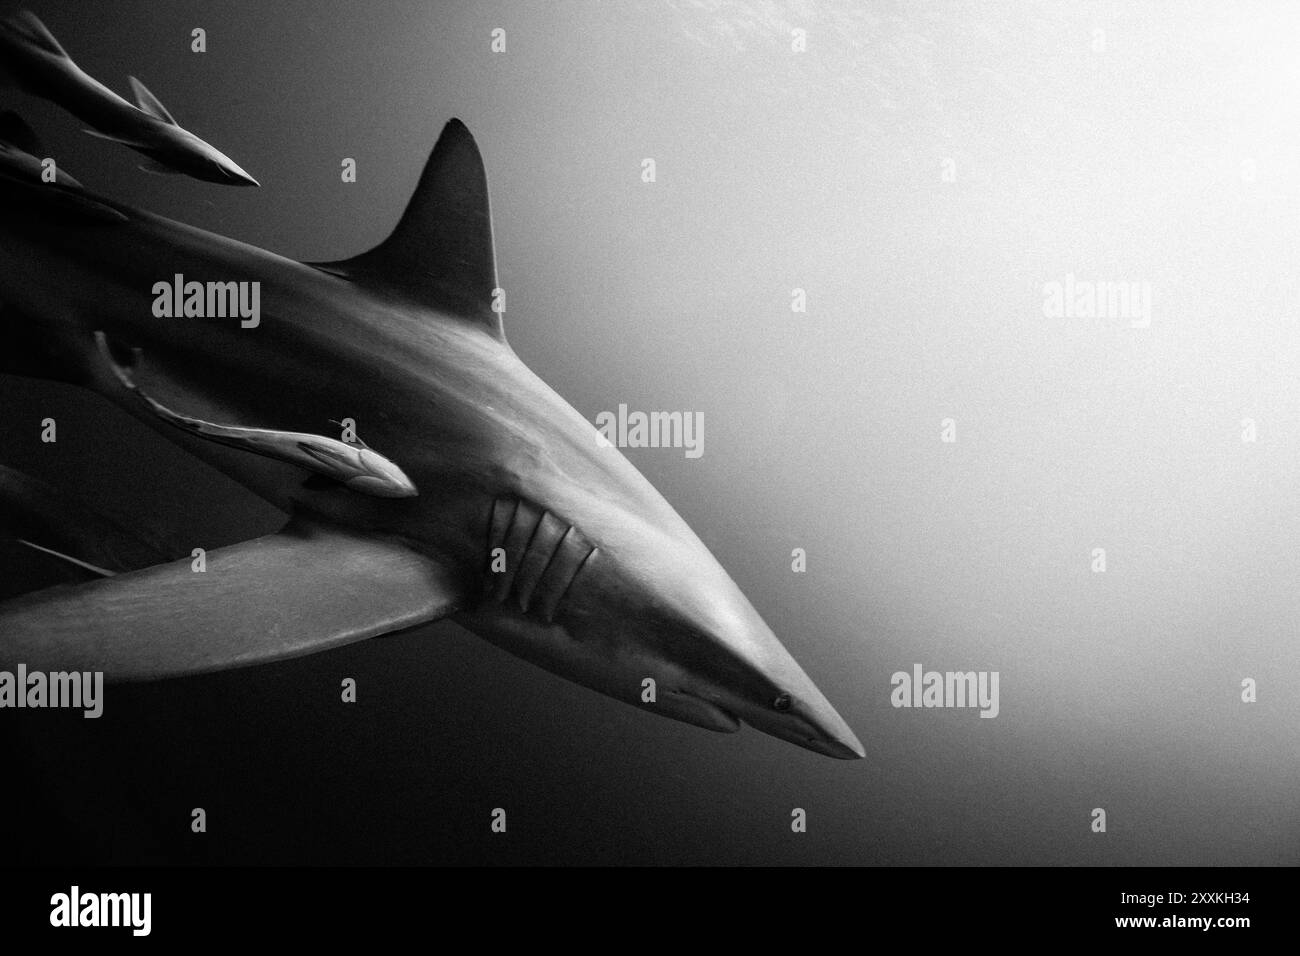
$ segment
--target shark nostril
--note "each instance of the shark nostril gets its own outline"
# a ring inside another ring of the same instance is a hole
[[[790,694],[786,693],[781,693],[773,700],[772,707],[779,712],[785,712],[789,711],[792,705],[792,698]]]

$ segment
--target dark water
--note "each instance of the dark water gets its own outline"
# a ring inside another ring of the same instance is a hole
[[[262,180],[262,190],[232,190],[138,172],[134,154],[81,135],[78,122],[43,103],[7,92],[65,168],[93,190],[305,261],[344,257],[378,242],[396,220],[442,123],[457,115],[473,130],[488,165],[509,339],[519,355],[587,417],[618,407],[700,410],[707,421],[705,455],[630,449],[629,456],[689,521],[863,741],[867,760],[837,763],[748,730],[727,737],[656,719],[542,673],[449,624],[251,671],[112,690],[104,718],[5,712],[5,853],[42,862],[1293,863],[1300,859],[1295,466],[1300,438],[1297,254],[1300,157],[1300,17],[1286,4],[964,4],[518,3],[183,2],[32,3],[82,68],[119,91],[137,74],[181,121]],[[4,462],[170,525],[211,548],[275,528],[276,514],[99,401],[56,386],[1,381]],[[1000,714],[892,708],[889,675],[913,667],[1000,672]],[[1151,319],[1045,316],[1044,288],[1066,278],[1147,284]],[[38,421],[59,419],[58,446],[40,444]],[[492,808],[508,809],[508,835],[488,832]],[[191,808],[207,809],[208,834],[189,833]],[[342,678],[358,680],[359,703],[339,703]],[[341,158],[357,159],[359,182],[340,183]],[[208,30],[208,53],[189,52],[192,28]],[[790,832],[793,807],[808,811],[808,833]],[[808,550],[808,573],[790,572],[794,547]],[[1258,681],[1258,703],[1240,702],[1242,679]],[[807,290],[807,313],[791,313],[792,289]],[[790,51],[793,28],[808,30],[807,52]],[[506,53],[489,51],[494,27],[506,29]],[[1107,810],[1107,833],[1090,832],[1096,807]],[[1106,574],[1091,571],[1093,548],[1106,549]],[[657,182],[640,181],[644,158],[656,159]]]

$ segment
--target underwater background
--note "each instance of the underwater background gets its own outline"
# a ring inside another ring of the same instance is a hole
[[[1277,864],[1300,862],[1300,556],[1300,328],[1300,10],[1289,4],[688,2],[30,1],[0,10],[33,9],[84,70],[122,94],[138,75],[179,120],[262,181],[246,191],[140,172],[135,152],[85,136],[75,118],[14,90],[0,93],[43,137],[50,155],[92,191],[304,261],[345,258],[378,243],[396,222],[443,123],[461,117],[487,163],[508,340],[524,361],[588,419],[618,407],[703,413],[704,455],[666,448],[625,451],[702,538],[867,748],[865,761],[836,762],[748,729],[724,736],[648,715],[531,667],[448,622],[306,658],[211,676],[108,689],[104,717],[29,711],[0,713],[4,858],[28,863]],[[277,529],[283,516],[98,398],[60,385],[0,378],[2,461],[209,549]],[[1000,714],[891,706],[892,673],[997,670]],[[1150,319],[1051,316],[1044,290],[1072,280],[1146,284]],[[12,544],[0,550],[9,592],[42,573],[38,557]],[[41,444],[39,421],[58,419],[58,445]],[[207,834],[190,833],[193,807],[207,810]],[[340,703],[343,678],[357,680],[358,703]],[[495,807],[508,810],[508,833],[489,831]],[[791,809],[807,811],[807,833],[791,832]],[[193,28],[206,30],[207,52],[190,52]],[[341,182],[342,159],[356,159],[357,182]]]

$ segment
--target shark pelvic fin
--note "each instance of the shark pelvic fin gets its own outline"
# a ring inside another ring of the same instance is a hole
[[[391,235],[377,247],[348,260],[310,264],[323,271],[439,309],[481,327],[496,338],[504,340],[500,313],[494,309],[497,281],[487,183],[483,161],[471,133],[459,119],[452,119],[445,125],[405,211]]]
[[[189,558],[74,586],[53,587],[0,603],[0,668],[23,662],[32,669],[103,671],[108,680],[148,680],[216,671],[309,654],[410,627],[445,616],[460,606],[462,587],[455,573],[392,539],[362,535],[307,518],[296,518],[282,532],[208,552],[201,573]]]
[[[169,125],[179,125],[157,97],[149,91],[143,83],[132,75],[128,78],[138,109]]]

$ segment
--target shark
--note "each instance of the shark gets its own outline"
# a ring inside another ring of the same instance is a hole
[[[133,148],[147,158],[140,166],[145,171],[162,175],[184,174],[203,181],[226,185],[259,186],[259,182],[227,156],[179,124],[163,104],[138,78],[128,77],[136,102],[135,106],[81,70],[39,18],[29,11],[23,11],[0,21],[0,82],[54,103],[90,125],[86,133]]]
[[[254,665],[319,652],[448,618],[513,655],[620,702],[712,731],[733,733],[743,724],[821,755],[848,760],[865,755],[858,739],[689,525],[624,455],[518,357],[505,337],[485,166],[470,130],[454,118],[443,127],[400,220],[382,243],[345,261],[301,262],[65,185],[44,184],[0,167],[0,297],[0,372],[47,378],[90,389],[284,512],[287,523],[276,533],[210,550],[200,562],[136,543],[77,555],[77,522],[59,521],[56,493],[11,475],[2,502],[33,502],[41,520],[11,521],[30,545],[79,560],[77,579],[0,602],[0,666],[102,672],[109,681],[157,680]],[[259,283],[262,318],[254,329],[224,317],[155,315],[152,288],[180,275],[211,281]],[[41,528],[57,529],[56,540],[39,540]],[[356,433],[331,433],[343,421]]]

